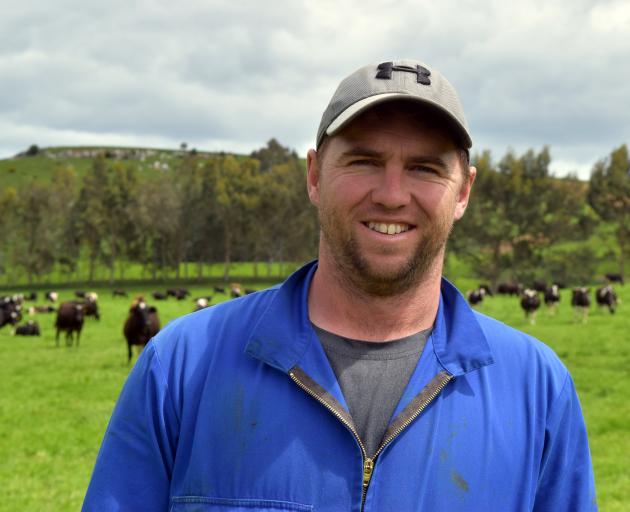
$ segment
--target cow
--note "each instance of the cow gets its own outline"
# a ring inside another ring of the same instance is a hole
[[[624,282],[623,275],[619,273],[606,273],[605,276],[609,284],[615,282],[617,282],[624,286]]]
[[[525,313],[525,316],[533,326],[535,322],[535,315],[537,311],[541,304],[540,298],[538,292],[532,289],[525,289],[522,294],[520,304]]]
[[[617,296],[612,286],[609,284],[596,290],[596,300],[600,308],[607,308],[611,314],[615,313],[618,300]]]
[[[24,324],[17,326],[14,333],[15,335],[30,336],[40,336],[40,329],[38,323],[31,320]]]
[[[37,299],[37,292],[32,291],[27,294],[24,295],[24,300],[32,301],[36,301]]]
[[[198,311],[206,308],[210,305],[210,301],[205,297],[200,297],[196,299],[195,300],[195,310],[193,311]]]
[[[560,297],[559,286],[555,284],[551,286],[546,288],[544,292],[544,301],[548,308],[550,314],[555,315],[557,311],[558,303],[559,305]]]
[[[51,313],[56,311],[55,307],[51,305],[44,305],[40,306],[35,306],[32,308],[34,313]],[[29,307],[29,314],[31,314],[30,309]]]
[[[86,292],[82,290],[76,290],[74,293],[77,298],[85,298],[86,294]]]
[[[176,289],[175,292],[174,297],[179,301],[180,301],[186,298],[190,293],[188,290],[184,289]]]
[[[123,327],[123,332],[127,341],[128,351],[128,365],[131,361],[132,357],[132,345],[140,346],[140,351],[156,333],[160,332],[160,326],[157,308],[147,305],[142,296],[138,296],[132,301],[128,316]]]
[[[168,295],[164,293],[156,291],[155,290],[152,294],[152,295],[155,300],[166,300],[168,297]]]
[[[172,296],[176,298],[178,300],[182,300],[187,297],[190,293],[187,289],[183,288],[173,288],[167,290],[166,293],[168,296]]]
[[[120,297],[128,297],[128,295],[126,291],[121,289],[114,289],[112,292],[112,296],[115,297],[119,296]]]
[[[497,287],[497,293],[505,295],[516,296],[520,295],[522,291],[522,285],[515,283],[500,283]]]
[[[218,286],[214,286],[214,288],[213,288],[215,293],[219,293],[224,294],[225,292],[225,288],[223,287]]]
[[[13,295],[9,296],[0,297],[0,308],[4,309],[5,311],[14,312],[21,316],[22,304],[21,295]]]
[[[481,283],[478,287],[479,290],[484,290],[484,295],[493,296],[493,294],[491,286],[485,283]]]
[[[486,293],[483,288],[478,288],[480,289],[469,291],[467,294],[467,300],[471,306],[475,306],[481,304]]]
[[[586,323],[588,318],[588,313],[590,305],[590,289],[586,287],[578,287],[572,289],[572,297],[571,304],[574,309],[574,322],[579,320],[583,323]]]
[[[76,332],[76,346],[79,346],[80,335],[84,321],[84,304],[73,301],[64,302],[59,306],[55,323],[56,331],[56,346],[59,347],[59,335],[61,331],[66,331],[66,345],[71,346],[73,342],[73,333]]]
[[[22,319],[22,306],[18,303],[11,297],[5,297],[0,300],[0,328],[6,325],[10,324],[14,326]]]
[[[241,285],[237,283],[232,283],[230,286],[230,295],[232,298],[236,298],[240,297],[244,295],[243,289]]]
[[[48,291],[50,292],[46,292],[45,296],[46,300],[50,301],[51,302],[56,302],[58,299],[58,293],[53,291]]]
[[[100,314],[97,301],[97,294],[93,292],[86,292],[84,301],[72,301],[76,304],[82,305],[83,309],[84,317],[92,316],[99,320],[100,320]]]

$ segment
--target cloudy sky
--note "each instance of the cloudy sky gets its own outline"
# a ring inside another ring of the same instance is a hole
[[[112,145],[178,148],[182,142],[201,150],[222,150],[249,153],[273,137],[304,155],[312,145],[321,114],[339,80],[362,65],[400,58],[417,58],[441,70],[458,89],[473,136],[474,150],[490,149],[497,160],[510,148],[518,152],[550,145],[553,171],[558,177],[572,171],[587,179],[593,163],[630,138],[630,0],[595,1],[573,0],[519,2],[456,0],[307,1],[189,0],[28,1],[0,1],[0,158],[7,158],[35,143],[42,147],[61,145]]]

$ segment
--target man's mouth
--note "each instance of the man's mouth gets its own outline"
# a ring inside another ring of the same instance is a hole
[[[392,235],[397,234],[408,231],[411,227],[410,225],[402,223],[386,223],[372,222],[363,223],[369,228],[374,231],[384,234]]]

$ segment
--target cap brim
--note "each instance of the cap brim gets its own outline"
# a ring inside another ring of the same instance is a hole
[[[368,109],[380,103],[400,99],[411,101],[431,106],[442,113],[451,121],[458,130],[467,149],[472,146],[472,141],[466,128],[462,126],[460,122],[446,110],[439,105],[427,99],[420,98],[406,93],[395,92],[374,95],[362,99],[351,105],[337,116],[330,124],[324,133],[330,137],[338,132],[351,121]]]

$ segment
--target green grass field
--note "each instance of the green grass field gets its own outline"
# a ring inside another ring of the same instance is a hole
[[[79,509],[87,486],[98,449],[116,398],[129,371],[122,329],[130,299],[112,297],[108,289],[98,289],[101,322],[89,317],[85,323],[80,347],[66,347],[62,338],[58,349],[55,345],[53,325],[54,315],[37,315],[43,334],[38,338],[12,337],[8,326],[0,329],[0,366],[2,370],[0,405],[0,474],[3,498],[0,502],[0,511],[70,511]],[[630,502],[630,475],[627,462],[630,456],[630,379],[630,286],[616,288],[623,302],[615,316],[593,307],[587,324],[574,323],[569,294],[565,289],[557,316],[540,311],[535,325],[530,325],[523,317],[516,298],[494,297],[486,300],[479,310],[534,335],[549,344],[569,367],[576,383],[586,418],[595,468],[600,510],[610,512],[626,511]],[[178,302],[171,298],[167,301],[151,302],[158,306],[162,324],[193,310],[192,299]],[[190,287],[193,296],[211,294],[211,287]],[[159,286],[130,290],[130,294],[141,293],[147,295]],[[72,299],[71,291],[62,291],[61,300]],[[228,297],[215,295],[213,303]],[[467,282],[460,282],[464,291]]]

